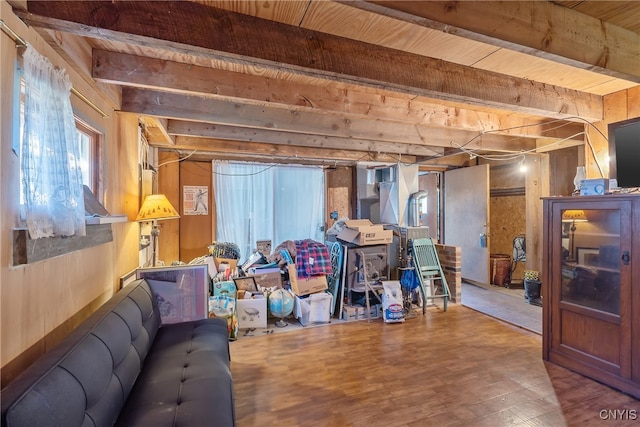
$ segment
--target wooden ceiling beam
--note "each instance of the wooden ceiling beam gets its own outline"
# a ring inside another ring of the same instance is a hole
[[[315,166],[332,167],[338,166],[349,167],[354,165],[354,161],[343,161],[318,159],[292,158],[287,158],[275,157],[268,155],[255,155],[244,153],[235,153],[217,152],[185,150],[171,150],[171,152],[176,153],[182,157],[187,157],[193,161],[217,161],[215,160],[261,163],[272,165],[274,164]],[[170,151],[166,148],[160,148],[160,151]]]
[[[152,145],[168,145],[170,146],[175,145],[175,137],[169,134],[167,128],[168,124],[168,120],[164,118],[146,116],[142,116],[141,119],[144,123],[148,141]]]
[[[370,161],[396,163],[401,160],[407,163],[416,163],[416,156],[403,156],[381,153],[340,149],[297,147],[283,145],[254,142],[232,141],[209,138],[177,136],[175,148],[179,150],[191,151],[195,150],[201,155],[218,157],[222,154],[243,160],[249,157],[263,157],[272,160],[276,158],[287,161],[292,160],[308,160],[349,163],[353,165],[357,162]]]
[[[583,123],[560,123],[513,114],[468,109],[457,106],[439,104],[386,91],[369,92],[335,87],[314,85],[275,79],[147,57],[94,49],[92,73],[95,80],[107,83],[194,95],[216,97],[251,104],[285,106],[290,109],[312,111],[325,111],[403,122],[420,123],[426,126],[439,126],[525,137],[566,138],[583,130]]]
[[[319,77],[440,99],[556,118],[579,116],[589,120],[600,121],[603,116],[602,97],[586,93],[472,68],[414,54],[279,23],[190,2],[161,1],[109,2],[28,1],[29,12],[16,11],[17,15],[29,25],[111,41],[132,43],[187,54],[280,70],[313,77]]]
[[[584,135],[582,140],[568,140],[560,142],[555,140],[540,139],[536,141],[536,153],[542,153],[570,147],[579,147],[585,145],[584,139]]]
[[[517,151],[535,148],[535,139],[513,137],[489,133],[484,134],[451,128],[434,129],[427,127],[373,119],[365,119],[335,114],[300,111],[296,111],[268,106],[260,106],[230,102],[225,100],[191,96],[133,88],[124,88],[122,95],[122,111],[127,112],[175,119],[199,121],[222,125],[235,126],[242,128],[261,129],[324,136],[426,146],[457,147],[462,145],[470,149],[482,149],[502,151]]]
[[[354,7],[480,42],[528,54],[585,70],[640,83],[640,35],[631,31],[548,1],[456,1],[432,1],[375,0],[371,1],[340,1]]]
[[[339,149],[366,152],[373,152],[400,155],[423,155],[434,156],[441,155],[445,150],[441,147],[412,144],[405,144],[349,138],[317,135],[252,128],[240,128],[236,126],[232,126],[177,120],[169,120],[168,132],[173,135],[198,137],[249,142],[256,142],[324,149]]]

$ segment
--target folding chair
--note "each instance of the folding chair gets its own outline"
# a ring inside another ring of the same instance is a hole
[[[450,297],[450,291],[438,257],[433,239],[429,238],[412,239],[411,246],[411,251],[415,268],[420,282],[423,306],[423,314],[426,313],[426,307],[427,301],[442,298],[444,311],[447,311],[447,304]]]
[[[326,244],[329,248],[330,254],[330,259],[332,267],[332,275],[327,276],[328,288],[333,297],[330,313],[333,317],[336,307],[336,303],[339,299],[339,294],[342,290],[341,289],[342,285],[341,280],[343,265],[343,253],[342,244],[338,242],[330,242]],[[341,304],[338,304],[338,310],[342,310]]]

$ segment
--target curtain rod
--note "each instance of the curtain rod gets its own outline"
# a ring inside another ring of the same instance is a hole
[[[25,47],[27,46],[27,42],[10,28],[4,21],[5,20],[0,19],[0,27],[2,27],[3,32],[4,32],[16,43],[16,47]]]
[[[0,19],[0,27],[4,33],[8,35],[16,44],[17,48],[23,47],[27,47],[28,43],[7,25],[4,20]],[[80,92],[72,86],[70,91],[79,98],[97,112],[102,115],[103,118],[109,118],[109,115],[105,113],[102,109]]]

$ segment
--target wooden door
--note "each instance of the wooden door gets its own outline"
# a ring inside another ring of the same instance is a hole
[[[632,241],[631,216],[631,201],[611,200],[594,203],[555,203],[551,212],[551,233],[556,238],[551,238],[550,253],[551,283],[549,307],[550,315],[550,336],[544,339],[549,342],[549,360],[615,386],[632,379],[632,341],[631,328],[632,287],[630,258]]]
[[[462,247],[462,279],[484,283],[489,283],[489,198],[489,165],[480,165],[472,167],[456,169],[444,173],[444,244]],[[481,235],[485,235],[485,245],[481,244]]]

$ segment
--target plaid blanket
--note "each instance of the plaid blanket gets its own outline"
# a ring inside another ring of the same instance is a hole
[[[296,240],[296,266],[298,277],[304,277],[320,275],[328,275],[332,274],[332,268],[330,256],[327,246],[322,243],[310,239]]]

